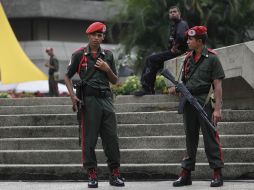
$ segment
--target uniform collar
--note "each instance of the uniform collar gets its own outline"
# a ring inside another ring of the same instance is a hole
[[[91,47],[90,49],[89,45],[87,45],[84,52],[85,55],[91,54]],[[97,52],[98,53],[104,55],[105,55],[105,53],[104,48],[103,50],[100,46]]]
[[[209,57],[208,52],[208,50],[206,46],[203,48],[202,54],[200,55],[207,57]]]
[[[203,56],[207,58],[208,56],[209,58],[208,49],[205,45],[202,51],[201,56]],[[193,52],[192,50],[191,55],[194,56],[194,51]]]

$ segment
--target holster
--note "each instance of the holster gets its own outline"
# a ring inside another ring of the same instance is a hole
[[[81,103],[77,103],[78,110],[77,111],[77,118],[78,124],[79,128],[78,126],[79,134],[79,144],[81,147],[81,119],[82,109],[81,111],[79,104]]]
[[[84,112],[85,107],[85,103],[83,95],[83,85],[81,81],[77,83],[74,86],[74,87],[76,90],[76,94],[77,98],[82,102],[77,102],[77,109],[78,107],[77,113],[77,117],[79,132],[79,144],[81,147],[81,123],[82,113],[82,109]]]

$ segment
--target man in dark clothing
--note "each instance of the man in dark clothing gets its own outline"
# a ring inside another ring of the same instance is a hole
[[[125,186],[124,181],[120,174],[119,168],[120,166],[120,154],[117,133],[117,124],[115,111],[112,100],[112,95],[109,82],[116,84],[118,80],[113,55],[111,51],[102,49],[100,45],[104,39],[105,35],[106,27],[102,22],[95,22],[88,27],[86,31],[89,42],[87,47],[81,48],[73,53],[65,78],[65,82],[69,92],[73,105],[73,110],[77,111],[77,103],[83,105],[81,108],[81,134],[82,156],[82,160],[84,168],[87,169],[88,179],[89,179],[88,186],[90,188],[98,188],[97,171],[97,161],[95,152],[95,148],[97,143],[98,137],[100,135],[104,151],[107,158],[107,163],[111,174],[109,178],[110,185],[117,186]],[[82,81],[80,91],[80,97],[74,94],[71,79],[75,73],[78,73]]]
[[[52,96],[59,96],[57,81],[56,75],[58,70],[59,64],[57,59],[54,54],[53,49],[54,48],[46,48],[46,52],[50,58],[48,63],[45,64],[45,66],[49,68],[48,74],[49,76],[49,81],[48,79],[49,87],[49,95]]]
[[[187,31],[188,38],[187,43],[191,51],[187,54],[184,63],[182,78],[184,84],[203,107],[212,123],[216,126],[221,119],[222,86],[222,80],[225,76],[221,63],[216,54],[216,52],[206,47],[205,43],[207,39],[207,28],[203,26],[195,26]],[[218,187],[223,185],[221,169],[224,165],[218,131],[213,129],[206,122],[202,120],[198,113],[192,105],[187,102],[184,106],[183,117],[186,136],[186,144],[187,154],[182,161],[182,170],[178,180],[173,183],[173,186],[183,186],[192,184],[191,177],[191,171],[195,170],[196,155],[198,144],[200,127],[203,135],[205,152],[210,166],[214,171],[212,180],[210,186],[213,187]],[[171,87],[168,92],[173,94],[177,93],[175,87]],[[213,105],[211,95],[210,97],[212,89],[214,93],[215,104]]]
[[[169,18],[172,23],[170,26],[170,31],[168,41],[168,51],[167,51],[152,55],[148,57],[147,58],[145,62],[145,66],[143,69],[141,76],[141,82],[142,88],[141,90],[134,93],[135,96],[141,96],[149,94],[153,94],[155,93],[154,86],[157,72],[163,68],[164,64],[165,61],[173,58],[178,56],[182,54],[187,50],[187,46],[185,37],[185,33],[188,29],[188,25],[187,22],[181,19],[181,14],[179,8],[175,6],[169,8]]]

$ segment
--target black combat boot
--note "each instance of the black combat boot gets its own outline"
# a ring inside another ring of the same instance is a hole
[[[110,185],[114,186],[121,187],[125,186],[124,182],[124,178],[122,177],[121,177],[120,173],[119,168],[115,168],[113,169],[112,169],[110,177],[109,176],[109,181]]]
[[[214,169],[213,177],[211,182],[210,187],[218,187],[223,186],[223,180],[222,175],[221,168],[216,168],[218,169]]]
[[[89,168],[87,172],[88,176],[88,188],[98,188],[98,184],[97,173],[95,169],[96,168],[91,168],[90,170]]]
[[[173,186],[176,187],[191,185],[192,185],[191,176],[191,171],[188,170],[183,168],[183,169],[180,174],[178,179],[177,180],[173,182]]]

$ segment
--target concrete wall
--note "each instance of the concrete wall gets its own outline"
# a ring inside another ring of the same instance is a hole
[[[9,21],[14,32],[16,36],[19,41],[26,41],[45,40],[56,41],[79,42],[83,42],[85,37],[84,32],[91,22],[90,21],[76,20],[59,19],[47,18],[35,18],[31,19],[10,19]]]
[[[45,40],[60,41],[81,42],[84,35],[84,32],[88,25],[95,21],[102,21],[108,24],[109,20],[121,10],[120,6],[115,3],[107,1],[97,1],[75,0],[71,1],[67,0],[1,0],[3,7],[16,36],[19,41]],[[105,43],[108,43],[108,38],[106,35]]]
[[[253,108],[254,104],[254,73],[253,75],[254,67],[254,40],[249,42],[243,43],[221,48],[217,49],[216,50],[221,61],[225,72],[226,77],[223,82],[223,92],[224,108],[244,109],[248,109]],[[170,69],[174,75],[178,78],[181,67],[184,57],[178,57],[178,58],[165,62],[165,67]]]
[[[64,18],[69,19],[88,20],[95,21],[95,20],[106,21],[107,20],[119,12],[119,8],[114,4],[110,2],[102,1],[72,0],[0,0],[9,19],[10,18],[52,18]]]

